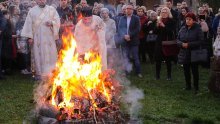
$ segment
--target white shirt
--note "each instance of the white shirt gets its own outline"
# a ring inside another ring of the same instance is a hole
[[[127,16],[127,34],[129,34],[129,29],[131,18],[131,16]]]

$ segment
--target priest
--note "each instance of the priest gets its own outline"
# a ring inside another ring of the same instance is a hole
[[[36,0],[37,4],[38,5],[30,9],[27,16],[23,29],[22,28],[21,36],[29,38],[28,41],[30,43],[31,47],[31,61],[32,69],[35,73],[35,76],[39,79],[43,76],[45,76],[49,74],[54,68],[57,60],[57,52],[55,40],[59,39],[58,38],[58,35],[60,23],[59,15],[54,7],[46,5],[46,0]]]
[[[82,10],[82,14],[83,18],[78,22],[75,28],[75,34],[74,34],[76,41],[77,48],[77,52],[79,55],[83,55],[88,52],[93,51],[97,52],[101,57],[102,61],[102,70],[106,70],[107,68],[107,51],[105,39],[105,24],[101,18],[95,15],[92,15],[92,8],[90,7],[84,7]]]

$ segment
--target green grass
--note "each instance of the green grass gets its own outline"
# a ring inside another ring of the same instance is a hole
[[[142,66],[144,78],[140,79],[135,76],[129,76],[133,86],[135,86],[143,90],[145,96],[143,100],[140,101],[143,103],[143,108],[140,113],[140,116],[145,124],[151,123],[168,124],[211,124],[220,123],[220,97],[219,97],[208,92],[207,83],[209,76],[209,70],[200,68],[200,92],[198,95],[194,95],[193,91],[184,91],[181,89],[185,86],[184,82],[184,78],[181,66],[173,66],[173,81],[166,81],[166,70],[164,66],[162,67],[161,80],[158,81],[154,80],[154,66],[148,64]],[[32,94],[34,83],[31,79],[26,77],[19,74],[16,74],[12,76],[8,76],[6,81],[0,81],[0,124],[21,124],[23,120],[28,114],[33,107],[33,105],[30,101],[32,100],[33,94]]]

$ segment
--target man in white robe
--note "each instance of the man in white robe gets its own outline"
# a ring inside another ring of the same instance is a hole
[[[28,41],[31,45],[31,60],[32,68],[35,73],[35,75],[40,77],[48,75],[55,67],[55,66],[57,59],[57,52],[55,40],[59,39],[58,38],[58,34],[59,30],[60,22],[59,16],[55,8],[50,6],[46,5],[46,0],[36,0],[36,1],[38,5],[30,9],[27,16],[23,29],[21,33],[21,36],[29,38]]]
[[[107,51],[105,39],[105,24],[101,18],[92,14],[92,9],[89,7],[84,7],[82,11],[82,15],[83,17],[77,24],[75,30],[75,34],[74,34],[76,41],[77,49],[77,53],[80,55],[82,55],[88,52],[93,51],[98,52],[101,57],[102,61],[102,70],[106,70],[107,68]]]

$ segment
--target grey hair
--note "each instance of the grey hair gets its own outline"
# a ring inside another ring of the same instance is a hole
[[[101,14],[103,12],[107,12],[109,15],[109,9],[107,8],[102,8],[101,10]]]
[[[150,16],[150,17],[154,15],[158,16],[157,12],[153,11],[151,11]]]

